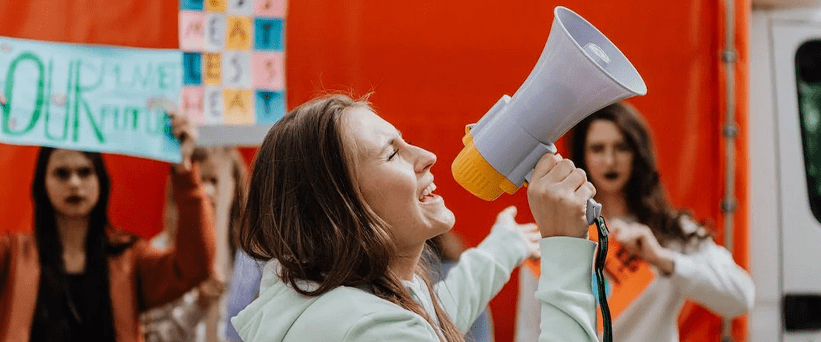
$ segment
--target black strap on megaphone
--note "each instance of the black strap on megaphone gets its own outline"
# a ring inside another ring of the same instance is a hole
[[[594,269],[598,293],[598,298],[602,315],[603,330],[602,335],[602,341],[607,342],[612,342],[612,324],[605,286],[604,269],[608,248],[608,236],[609,232],[604,219],[601,215],[601,205],[591,198],[587,203],[586,217],[589,225],[595,223],[597,228],[598,238],[597,252],[594,264]]]

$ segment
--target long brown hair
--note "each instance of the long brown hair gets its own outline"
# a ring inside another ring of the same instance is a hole
[[[119,255],[137,240],[133,235],[127,242],[118,242],[110,240],[107,235],[109,229],[108,204],[111,184],[102,156],[95,152],[80,152],[92,163],[99,187],[99,198],[89,214],[89,226],[85,244],[86,262],[84,271],[85,279],[82,285],[82,306],[74,302],[67,290],[68,276],[65,270],[62,254],[63,249],[57,227],[56,211],[48,196],[46,185],[47,168],[51,155],[57,150],[50,147],[41,147],[38,153],[31,189],[33,208],[34,231],[38,249],[41,272],[37,298],[30,337],[32,341],[68,341],[83,335],[97,341],[112,341],[116,339],[111,305],[108,268],[108,257]],[[89,322],[84,332],[72,331],[70,322],[73,319],[66,308],[67,304],[73,309],[72,313],[82,314],[82,318]]]
[[[310,101],[289,112],[272,127],[263,142],[255,159],[240,232],[239,246],[253,258],[266,261],[276,259],[281,266],[278,276],[299,293],[309,296],[318,296],[340,286],[368,288],[377,296],[422,316],[433,326],[437,326],[421,305],[413,300],[410,292],[388,266],[397,256],[397,248],[391,238],[389,226],[368,206],[353,180],[352,154],[346,152],[341,132],[342,118],[349,109],[359,107],[371,108],[366,100],[356,101],[345,95],[327,95]],[[441,331],[440,339],[444,341],[462,341],[463,337],[438,302],[434,291],[430,291]],[[424,266],[419,266],[416,272],[431,290]],[[314,289],[300,287],[301,282],[306,280],[319,285]]]
[[[631,175],[625,187],[628,211],[636,217],[637,221],[648,226],[662,245],[666,245],[671,242],[679,242],[685,245],[695,241],[703,240],[709,236],[705,231],[686,232],[682,227],[682,217],[692,218],[686,211],[674,208],[669,201],[660,179],[653,142],[650,131],[640,114],[633,106],[623,102],[617,102],[601,109],[590,115],[574,127],[570,135],[571,158],[578,167],[587,170],[585,162],[585,145],[591,124],[598,119],[612,122],[617,126],[634,155]]]

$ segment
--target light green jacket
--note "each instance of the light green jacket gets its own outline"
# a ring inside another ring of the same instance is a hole
[[[437,329],[420,316],[361,289],[343,286],[316,297],[303,297],[275,276],[277,262],[270,262],[265,268],[258,298],[231,320],[232,324],[245,342],[280,341],[368,341],[438,341]],[[550,238],[541,240],[542,254],[542,277],[536,297],[542,301],[542,341],[595,341],[595,301],[591,291],[591,267],[595,245],[587,240],[570,238]],[[445,280],[437,284],[434,288],[443,307],[461,331],[465,332],[507,281],[513,269],[521,264],[526,257],[527,249],[522,236],[511,228],[503,225],[496,225],[489,236],[477,247],[464,252]],[[418,302],[431,312],[431,298],[419,278],[405,284]]]

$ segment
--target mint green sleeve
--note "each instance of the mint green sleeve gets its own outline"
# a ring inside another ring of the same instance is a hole
[[[541,254],[541,272],[536,297],[541,303],[541,329],[539,341],[598,341],[596,323],[596,302],[592,290],[592,270],[593,260],[596,244],[591,241],[585,239],[566,237],[553,237],[540,240]]]
[[[439,338],[431,325],[426,322],[421,316],[415,315],[411,316],[410,312],[385,311],[362,317],[355,322],[346,333],[343,342],[439,342]]]
[[[444,281],[437,283],[434,287],[443,308],[449,315],[461,332],[466,333],[476,319],[485,309],[490,301],[502,288],[509,279],[511,272],[524,261],[528,254],[528,249],[523,235],[510,226],[502,224],[496,224],[492,229],[490,234],[478,247],[469,249],[462,253],[457,264],[450,270]]]

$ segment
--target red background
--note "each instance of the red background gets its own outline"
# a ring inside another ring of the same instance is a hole
[[[464,126],[479,119],[503,94],[512,95],[534,67],[547,39],[555,6],[566,6],[589,20],[620,48],[643,76],[648,88],[648,95],[628,100],[642,111],[654,132],[662,178],[674,204],[692,209],[697,218],[712,221],[721,242],[723,225],[719,206],[724,186],[724,145],[719,134],[724,115],[724,70],[720,60],[724,31],[722,2],[703,0],[554,1],[550,0],[422,0],[410,2],[375,0],[300,0],[290,2],[286,24],[287,101],[289,109],[325,91],[345,90],[357,95],[373,92],[371,99],[377,112],[396,125],[411,142],[437,154],[440,162],[433,168],[439,192],[457,216],[456,230],[470,246],[478,244],[488,232],[497,212],[510,204],[519,206],[519,221],[531,220],[524,191],[488,203],[472,196],[458,186],[450,174],[450,164],[460,149]],[[177,48],[177,2],[157,0],[20,0],[0,2],[0,35],[41,40],[159,48]],[[148,238],[161,230],[161,211],[167,163],[114,155],[105,157],[113,180],[111,213],[114,224]],[[36,148],[0,145],[0,230],[29,230],[31,211],[29,190]],[[739,86],[737,120],[742,130],[736,154],[736,196],[740,205],[736,215],[735,257],[743,265],[747,265],[746,143],[746,90]],[[509,283],[491,304],[498,341],[512,341],[518,275],[514,273]],[[750,0],[736,0],[736,49],[740,56],[735,82],[741,85],[747,84],[746,30],[750,15]],[[687,307],[682,318],[684,340],[717,340],[715,320],[705,320],[706,311]],[[253,146],[242,151],[249,160],[254,154]],[[736,336],[744,336],[743,324],[737,324]]]

